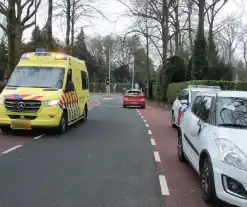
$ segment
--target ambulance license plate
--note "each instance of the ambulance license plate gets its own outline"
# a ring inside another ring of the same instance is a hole
[[[12,120],[11,127],[13,129],[31,129],[31,121],[29,120],[15,119],[17,120]]]

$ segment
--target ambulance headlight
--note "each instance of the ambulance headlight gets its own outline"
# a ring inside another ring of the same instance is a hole
[[[0,98],[0,105],[3,105],[4,103],[4,99],[2,98]]]
[[[44,106],[47,107],[51,106],[56,105],[58,104],[60,100],[58,99],[56,100],[51,100],[45,101]]]

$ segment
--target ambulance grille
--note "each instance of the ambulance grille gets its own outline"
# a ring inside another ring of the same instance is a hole
[[[16,100],[6,99],[5,102],[5,106],[8,112],[24,112],[33,113],[37,112],[40,108],[42,103],[40,102],[42,101],[34,100]]]

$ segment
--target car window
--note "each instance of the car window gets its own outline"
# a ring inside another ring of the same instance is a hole
[[[127,90],[127,95],[142,95],[142,91],[134,90],[129,90],[128,92]]]
[[[195,100],[196,96],[200,91],[191,91],[191,102],[193,102]]]
[[[82,86],[83,91],[84,90],[87,90],[89,86],[88,81],[88,76],[86,72],[85,71],[81,71]]]
[[[189,100],[189,91],[188,90],[184,90],[180,92],[178,98],[178,100]]]
[[[197,96],[194,102],[193,103],[191,110],[196,116],[197,114],[197,112],[201,102],[203,98],[202,96]]]
[[[197,116],[203,120],[204,122],[208,122],[211,109],[213,97],[207,96],[205,96],[200,104],[199,108],[198,106]]]
[[[242,127],[246,128],[247,126],[247,98],[243,97],[220,97],[217,99],[216,106],[216,124],[219,126],[233,127],[237,128]]]

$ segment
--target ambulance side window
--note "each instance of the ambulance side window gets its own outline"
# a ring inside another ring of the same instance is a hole
[[[66,82],[68,85],[68,82],[72,82],[72,71],[73,70],[69,69],[67,75],[67,82]]]
[[[67,75],[66,85],[65,89],[67,92],[70,91],[74,91],[74,84],[72,78],[72,71],[73,70],[69,69]]]
[[[88,84],[89,86],[88,81],[88,77],[86,72],[85,71],[81,71],[82,86],[83,91],[84,90],[87,90],[88,88]]]

